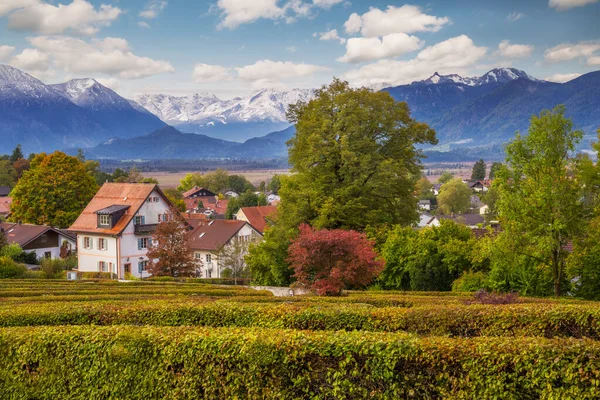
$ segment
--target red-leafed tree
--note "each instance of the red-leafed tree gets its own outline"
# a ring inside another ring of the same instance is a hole
[[[171,276],[176,277],[195,276],[200,267],[199,260],[195,260],[193,252],[189,247],[186,240],[187,224],[183,218],[176,209],[171,209],[171,214],[172,218],[167,222],[161,222],[157,228],[153,235],[153,244],[148,248],[147,257],[149,258],[148,267],[148,272],[155,276]]]
[[[383,269],[383,262],[379,260],[373,249],[373,242],[367,239],[365,234],[356,231],[342,230],[315,230],[304,223],[300,228],[300,233],[297,239],[293,240],[289,248],[289,257],[290,267],[294,269],[294,276],[298,282],[305,285],[318,294],[338,296],[345,289],[356,289],[363,288],[372,282]]]

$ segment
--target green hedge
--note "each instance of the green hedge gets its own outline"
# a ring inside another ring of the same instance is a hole
[[[600,309],[596,306],[550,305],[526,304],[503,306],[482,305],[421,307],[406,308],[396,307],[377,307],[355,304],[316,304],[305,303],[283,304],[216,302],[201,299],[194,303],[183,299],[128,302],[99,301],[95,302],[57,302],[22,304],[10,303],[0,308],[0,326],[83,325],[131,325],[241,327],[286,328],[308,330],[355,330],[389,332],[405,331],[425,335],[440,335],[456,337],[495,336],[580,337],[600,339]]]
[[[57,327],[53,328],[0,328],[0,385],[4,399],[221,399],[230,398],[275,399],[315,398],[328,399],[396,399],[405,398],[592,399],[600,397],[600,343],[586,340],[482,338],[478,339],[418,338],[409,335],[356,332],[320,333],[282,330],[116,327]]]

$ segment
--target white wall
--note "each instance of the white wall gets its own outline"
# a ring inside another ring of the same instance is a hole
[[[117,242],[116,238],[104,235],[91,234],[87,233],[78,233],[77,238],[78,266],[78,270],[84,272],[99,272],[99,268],[98,264],[101,260],[107,263],[113,263],[113,268],[116,268],[117,262]],[[84,240],[85,236],[91,238],[93,243],[93,248],[87,250],[84,245]],[[101,237],[107,240],[107,245],[106,250],[99,250],[98,241]],[[109,272],[117,272],[114,270]]]

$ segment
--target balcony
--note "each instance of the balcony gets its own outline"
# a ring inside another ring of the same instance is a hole
[[[159,224],[138,224],[134,225],[134,231],[135,235],[149,235],[153,233],[157,228]]]

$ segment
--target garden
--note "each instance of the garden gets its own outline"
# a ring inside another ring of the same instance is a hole
[[[596,398],[600,397],[600,309],[597,303],[579,300],[523,297],[512,294],[446,292],[348,291],[337,297],[304,296],[274,297],[271,293],[245,287],[207,284],[197,281],[141,281],[126,283],[96,279],[74,281],[29,279],[0,281],[0,385],[3,399],[35,398],[40,399],[169,398],[186,399],[209,398],[504,398]]]

